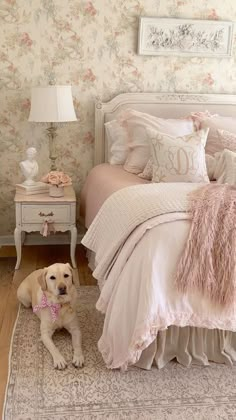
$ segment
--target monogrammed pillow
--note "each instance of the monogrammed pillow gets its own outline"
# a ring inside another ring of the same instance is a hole
[[[152,129],[148,129],[147,132],[150,142],[153,161],[153,173],[152,182],[209,182],[206,165],[205,156],[205,146],[207,138],[208,129],[199,130],[191,134],[180,137],[174,137],[164,134]]]
[[[215,165],[215,157],[207,154],[205,156],[207,171],[208,176],[210,180],[214,180],[215,179],[214,175]],[[148,161],[143,171],[139,174],[138,175],[140,178],[148,180],[152,180],[153,166],[153,161],[152,156]]]

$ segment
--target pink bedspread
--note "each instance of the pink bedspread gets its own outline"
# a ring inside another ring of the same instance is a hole
[[[134,185],[149,183],[149,182],[139,177],[124,170],[122,166],[116,166],[105,163],[96,166],[91,170],[88,176],[81,192],[80,203],[80,214],[86,227],[88,228],[105,200],[113,193],[123,188]]]

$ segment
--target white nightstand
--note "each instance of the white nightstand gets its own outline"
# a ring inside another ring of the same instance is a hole
[[[14,232],[14,236],[17,255],[17,260],[15,269],[19,268],[21,260],[22,237],[25,232],[41,231],[43,223],[46,220],[53,223],[55,231],[59,231],[63,232],[67,231],[71,231],[70,255],[73,268],[76,268],[75,255],[75,251],[77,239],[76,216],[76,198],[74,190],[72,186],[69,186],[64,188],[65,193],[63,197],[56,198],[50,197],[48,193],[44,194],[27,195],[16,193],[14,201],[15,201],[16,215],[16,227]]]

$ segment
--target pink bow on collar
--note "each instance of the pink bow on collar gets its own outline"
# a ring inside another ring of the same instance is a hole
[[[47,308],[49,308],[51,313],[51,316],[54,323],[56,321],[58,317],[59,311],[61,307],[59,303],[52,303],[48,301],[46,296],[44,292],[42,298],[42,299],[40,304],[34,306],[33,308],[33,312],[35,313],[42,309]]]

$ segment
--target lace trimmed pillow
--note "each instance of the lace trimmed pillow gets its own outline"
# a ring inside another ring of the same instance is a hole
[[[208,129],[203,129],[188,135],[180,137],[173,137],[151,129],[147,129],[147,134],[149,138],[150,142],[153,161],[153,171],[152,182],[209,182],[206,165],[205,156],[205,146],[207,138]]]
[[[188,117],[181,119],[166,119],[157,117],[131,109],[127,109],[120,114],[118,119],[121,125],[126,129],[128,137],[128,144],[129,150],[127,158],[124,165],[124,169],[129,172],[136,174],[142,173],[151,155],[149,142],[148,141],[146,131],[147,128],[158,130],[169,135],[178,135],[180,136],[189,134],[194,132],[194,126],[192,118]]]
[[[150,180],[152,179],[153,165],[153,161],[152,156],[148,161],[143,171],[139,174],[138,175],[139,177],[143,179]]]

